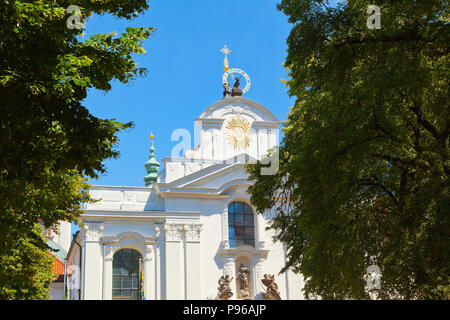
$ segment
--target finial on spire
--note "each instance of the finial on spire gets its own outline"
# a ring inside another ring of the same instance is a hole
[[[228,71],[229,70],[229,66],[228,62],[227,55],[228,54],[232,51],[225,45],[220,51],[225,55],[224,60],[224,71]]]
[[[147,174],[144,179],[146,187],[155,182],[156,182],[159,169],[160,165],[156,160],[155,155],[155,149],[153,145],[153,141],[154,135],[153,137],[152,131],[150,135],[151,143],[149,160],[145,163],[145,167]]]

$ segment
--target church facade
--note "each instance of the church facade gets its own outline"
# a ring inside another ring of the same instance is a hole
[[[78,269],[78,276],[71,281],[79,290],[78,299],[144,299],[148,300],[171,299],[302,299],[303,280],[301,276],[290,271],[279,274],[286,261],[286,250],[282,243],[272,241],[273,231],[266,229],[274,215],[272,211],[257,215],[246,189],[252,184],[245,170],[245,163],[252,159],[261,159],[269,149],[277,145],[279,121],[266,107],[252,100],[236,95],[224,94],[224,98],[209,106],[195,121],[199,129],[199,143],[195,149],[184,150],[182,157],[167,157],[162,160],[162,169],[155,158],[155,149],[152,142],[149,161],[145,165],[147,172],[144,187],[95,186],[90,190],[92,197],[101,201],[87,205],[81,219],[85,226],[73,240],[79,244],[71,247],[71,256],[78,258],[69,260],[73,270]]]

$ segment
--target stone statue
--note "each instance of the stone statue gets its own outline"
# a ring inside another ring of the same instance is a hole
[[[224,89],[223,94],[224,97],[229,97],[231,95],[230,86],[228,82],[225,82],[223,85]]]
[[[234,84],[234,88],[240,88],[240,79],[241,78],[237,77],[234,79],[236,80]]]
[[[249,288],[249,269],[246,267],[245,267],[243,263],[241,263],[239,269],[238,275],[238,279],[240,283],[240,297],[247,297],[250,295]]]
[[[264,279],[262,279],[262,283],[267,287],[266,292],[262,295],[264,299],[269,300],[281,300],[280,293],[278,290],[278,286],[275,282],[275,278],[274,275],[266,274],[264,274]]]
[[[230,284],[233,279],[234,278],[229,276],[231,275],[227,275],[220,277],[220,278],[218,282],[219,285],[218,290],[219,291],[218,295],[218,299],[223,300],[228,300],[233,294],[230,287]]]
[[[243,93],[243,91],[240,87],[240,79],[238,76],[236,79],[235,77],[235,82],[232,91],[232,96],[241,96]]]

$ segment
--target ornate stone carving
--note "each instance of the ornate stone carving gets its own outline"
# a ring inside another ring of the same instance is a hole
[[[262,283],[267,287],[266,292],[262,294],[263,298],[267,300],[281,300],[280,293],[278,290],[278,286],[275,282],[275,278],[274,275],[266,274],[264,274],[264,279],[262,279]]]
[[[202,230],[202,225],[193,223],[191,224],[182,224],[168,223],[164,225],[164,230],[166,241],[181,241],[183,238],[183,233],[184,235],[185,241],[190,242],[196,242],[200,241],[200,234]],[[156,232],[156,226],[155,229]]]
[[[81,233],[81,238],[83,242],[94,242],[99,241],[103,231],[104,227],[101,223],[86,223]]]
[[[255,275],[256,279],[260,279],[262,276],[262,272],[263,264],[264,260],[263,259],[259,259],[259,262],[256,264],[255,269]]]
[[[135,202],[135,193],[133,192],[125,191],[123,192],[124,198],[124,202],[126,203]]]
[[[233,279],[233,277],[229,276],[230,275],[220,276],[218,283],[219,284],[218,291],[218,299],[223,300],[228,300],[233,294],[231,289],[230,284]]]
[[[224,266],[224,274],[227,275],[232,276],[234,273],[235,265],[234,260],[233,258],[229,258],[225,260],[227,261],[226,262]]]
[[[145,250],[144,262],[145,261],[151,261],[152,259],[152,254],[153,250],[152,245],[146,245]]]
[[[154,225],[154,228],[155,236],[158,238],[160,234],[160,227],[158,225]]]
[[[241,299],[249,296],[250,295],[249,284],[249,268],[245,267],[243,263],[241,263],[239,269],[239,271],[237,275],[239,281],[240,287],[239,294]]]
[[[191,224],[187,225],[184,225],[184,229],[186,233],[185,232],[185,237],[186,241],[191,242],[195,242],[200,241],[200,234],[202,230],[202,225],[198,224]]]
[[[115,252],[116,252],[118,248],[116,243],[106,243],[105,246],[105,260],[108,261],[113,261],[113,257]]]
[[[166,241],[181,241],[182,237],[182,229],[183,225],[171,223],[166,224],[164,225],[164,229],[165,237]]]

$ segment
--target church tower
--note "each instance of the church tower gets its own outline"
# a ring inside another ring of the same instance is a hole
[[[145,183],[145,186],[148,186],[156,181],[160,165],[156,160],[155,155],[155,149],[153,145],[153,140],[154,136],[151,132],[150,139],[151,140],[150,155],[149,160],[146,162],[145,167],[147,174],[144,179]]]

